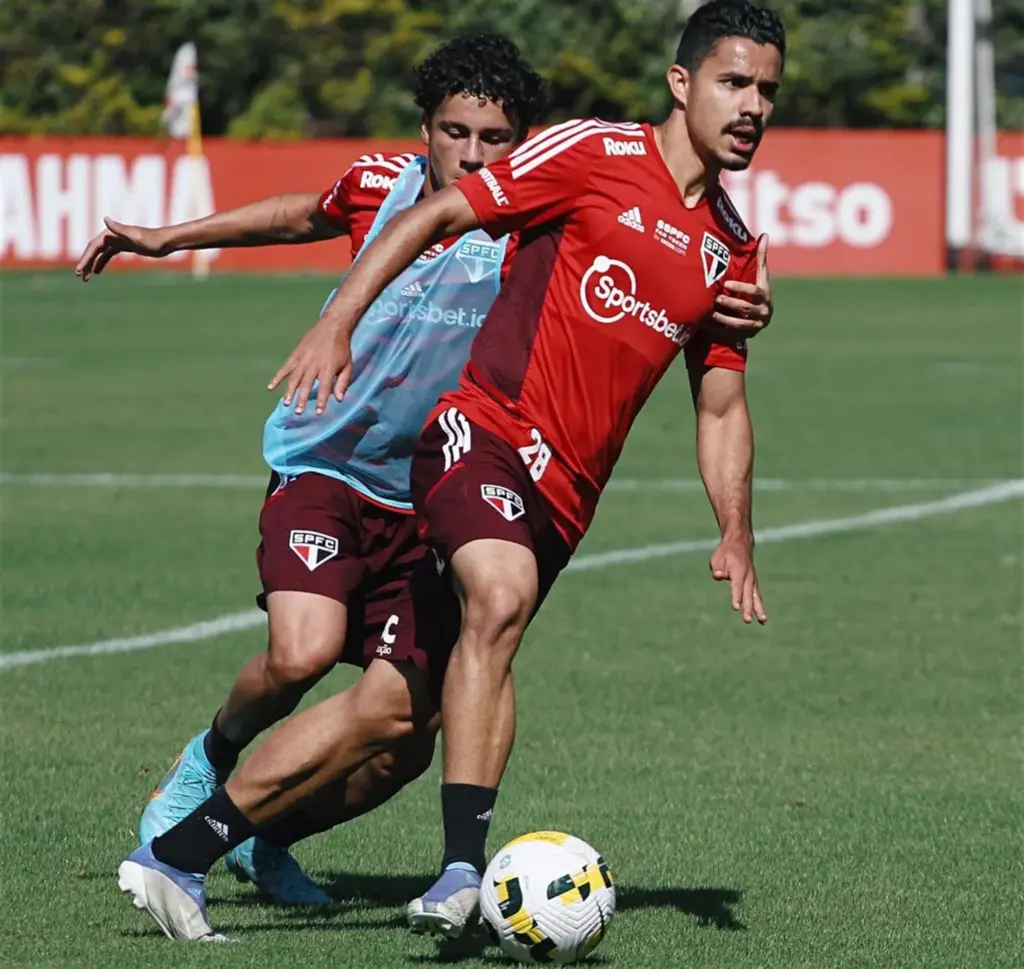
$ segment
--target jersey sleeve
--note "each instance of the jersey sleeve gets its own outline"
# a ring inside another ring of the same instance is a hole
[[[318,202],[318,211],[322,219],[332,228],[347,235],[350,230],[347,201],[348,193],[344,178],[337,181],[333,186],[322,193]]]
[[[595,146],[600,146],[599,135],[608,131],[595,122],[575,121],[548,130],[526,141],[504,159],[456,182],[457,187],[467,199],[477,216],[483,229],[495,239],[514,231],[528,229],[568,216],[578,204],[596,158]]]
[[[332,228],[351,237],[354,256],[360,247],[373,222],[380,207],[393,187],[396,179],[415,156],[403,155],[388,157],[379,154],[361,156],[333,186],[321,194],[318,204],[319,215]]]

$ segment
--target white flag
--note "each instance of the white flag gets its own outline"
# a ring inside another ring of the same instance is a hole
[[[195,107],[198,97],[197,53],[195,43],[188,42],[182,45],[175,55],[166,88],[164,107],[162,117],[162,125],[173,139],[188,139],[198,132],[193,132],[193,126],[196,116]]]

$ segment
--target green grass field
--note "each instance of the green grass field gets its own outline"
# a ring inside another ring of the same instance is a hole
[[[619,915],[593,961],[617,969],[682,966],[688,969],[1020,969],[1022,950],[1022,503],[991,486],[1022,477],[1022,289],[1019,277],[943,281],[777,282],[777,323],[752,345],[749,387],[758,438],[756,521],[760,530],[845,518],[849,531],[781,531],[757,551],[770,625],[748,629],[729,611],[726,588],[711,583],[703,550],[604,566],[564,576],[529,634],[517,663],[521,730],[492,831],[491,848],[529,829],[565,828],[594,843],[610,861],[619,886]],[[153,633],[253,608],[262,423],[273,402],[264,384],[316,313],[330,281],[310,278],[260,279],[109,276],[83,287],[68,275],[2,276],[2,651],[6,654]],[[404,930],[400,909],[432,876],[440,851],[437,768],[379,812],[298,847],[299,857],[342,903],[332,915],[268,907],[218,868],[208,881],[211,920],[240,944],[173,948],[115,889],[115,867],[132,846],[138,815],[152,787],[188,736],[207,725],[238,668],[264,641],[254,628],[200,641],[139,651],[0,667],[0,964],[37,967],[290,966],[308,968],[433,965],[447,956]],[[667,378],[639,422],[581,556],[714,536],[712,514],[695,482],[691,413],[681,371]],[[143,477],[71,479],[82,474],[238,476],[177,482]],[[339,669],[314,694],[344,687],[354,674]],[[887,524],[857,517],[892,506],[904,508]],[[495,949],[465,966],[498,964]]]

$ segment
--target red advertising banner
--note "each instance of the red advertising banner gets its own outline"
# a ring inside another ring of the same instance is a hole
[[[207,139],[202,159],[186,155],[179,144],[139,138],[6,138],[0,141],[0,264],[5,268],[54,267],[74,263],[105,214],[124,222],[152,226],[180,221],[290,190],[323,192],[363,153],[420,150],[418,141],[351,140],[248,144],[222,139]],[[751,171],[724,177],[735,204],[753,233],[769,233],[771,269],[778,275],[929,275],[943,271],[943,136],[940,132],[898,131],[771,130]],[[218,251],[210,254],[212,271],[341,271],[348,262],[347,242],[328,242],[311,245]],[[1020,221],[1024,222],[1024,135],[1002,138],[997,170]],[[191,257],[180,253],[159,265],[187,269]],[[132,260],[137,266],[153,267],[149,260]]]

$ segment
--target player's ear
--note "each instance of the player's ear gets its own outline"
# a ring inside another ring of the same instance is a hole
[[[430,141],[430,119],[425,112],[421,117],[420,134],[421,140],[429,149]]]
[[[667,71],[667,82],[674,101],[680,107],[684,109],[687,107],[689,89],[691,77],[688,70],[677,64],[672,64]]]

